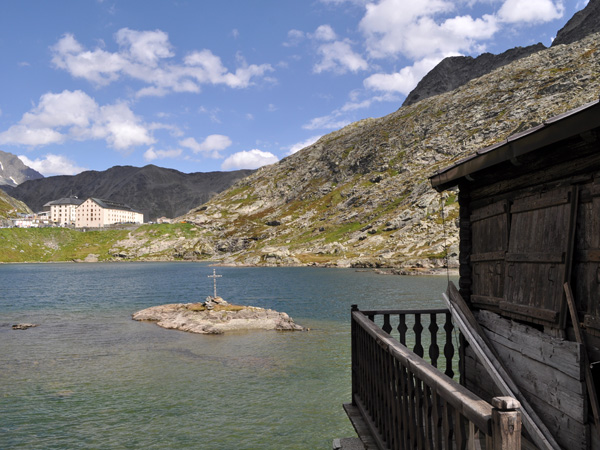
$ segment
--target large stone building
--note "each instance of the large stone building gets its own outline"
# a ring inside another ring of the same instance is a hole
[[[67,197],[45,203],[44,209],[49,212],[49,217],[51,222],[56,225],[63,226],[75,226],[76,222],[76,210],[84,201],[79,199],[76,197]]]
[[[99,228],[114,224],[125,223],[143,223],[143,214],[122,203],[95,198],[89,198],[76,208],[76,227],[81,228]]]

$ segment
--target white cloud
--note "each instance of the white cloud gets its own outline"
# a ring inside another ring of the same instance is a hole
[[[305,124],[302,128],[310,130],[323,129],[339,129],[349,124],[351,120],[344,118],[340,118],[340,111],[335,111],[330,114],[325,116],[317,117],[310,120],[309,123]]]
[[[562,17],[565,11],[562,0],[557,1],[547,0],[529,0],[525,2],[521,0],[506,0],[498,12],[498,16],[501,21],[511,23],[523,22],[528,23],[542,23],[551,21]]]
[[[278,159],[274,154],[256,149],[248,151],[241,151],[230,156],[224,160],[221,166],[223,170],[240,169],[256,169],[265,165],[276,163]]]
[[[287,155],[291,155],[313,144],[318,141],[321,137],[321,135],[316,135],[318,136],[313,136],[309,138],[304,141],[297,143],[289,147],[289,149],[287,153]]]
[[[182,155],[182,149],[162,150],[155,150],[151,147],[145,152],[143,156],[146,161],[152,161],[158,159],[163,159],[176,158]]]
[[[86,50],[75,38],[72,34],[66,34],[51,48],[53,55],[52,61],[55,67],[63,69],[75,77],[82,78],[101,86],[109,84],[123,77],[128,77],[148,84],[138,91],[138,96],[163,96],[172,92],[187,92],[198,93],[204,84],[223,85],[233,88],[246,88],[273,70],[271,64],[249,65],[238,55],[237,59],[238,65],[235,71],[229,71],[223,64],[220,58],[207,49],[192,52],[185,56],[181,65],[170,60],[175,57],[167,33],[160,30],[150,31],[139,31],[123,28],[116,33],[115,39],[119,46],[119,51],[112,53],[97,47],[94,51]]]
[[[438,58],[426,58],[415,63],[411,66],[404,67],[399,72],[388,74],[377,73],[370,76],[364,80],[363,85],[368,89],[389,92],[396,92],[407,95],[413,90],[421,79],[444,58],[440,57]]]
[[[214,134],[206,137],[203,142],[199,143],[192,137],[179,141],[179,144],[190,149],[195,153],[204,153],[215,159],[222,158],[220,151],[224,150],[229,147],[232,143],[231,139],[227,136],[218,134]]]
[[[282,44],[286,47],[291,47],[296,46],[301,42],[303,41],[305,37],[305,33],[302,31],[295,29],[291,29],[293,30],[288,31],[288,40]]]
[[[65,157],[66,156],[51,154],[47,154],[42,158],[38,158],[34,160],[29,159],[27,156],[19,155],[18,157],[24,164],[46,176],[61,175],[74,175],[89,169],[77,166],[76,163]]]
[[[368,69],[368,63],[358,54],[353,51],[349,40],[340,41],[330,42],[322,45],[318,48],[318,52],[322,59],[314,66],[313,71],[319,73],[326,71],[330,71],[342,74],[348,71],[355,72]]]
[[[322,41],[332,41],[336,39],[336,34],[333,29],[330,25],[320,25],[316,30],[314,36],[315,39]]]
[[[366,7],[366,13],[358,26],[366,37],[367,51],[372,58],[386,58],[403,55],[413,59],[423,59],[432,55],[465,52],[483,49],[479,41],[491,38],[499,29],[498,21],[495,16],[487,14],[479,18],[474,18],[468,15],[452,17],[437,22],[435,18],[452,12],[455,8],[452,2],[441,0],[421,0],[413,2],[407,2],[403,0],[383,0],[377,4],[370,3]]]
[[[24,114],[20,122],[0,134],[0,144],[25,145],[34,147],[62,143],[69,140],[79,140],[77,141],[104,139],[110,147],[122,151],[126,151],[132,147],[140,145],[149,145],[155,142],[148,125],[144,124],[130,109],[126,103],[122,102],[100,106],[90,97],[81,91],[70,91],[66,90],[58,94],[50,93],[42,95],[38,104],[30,111]]]

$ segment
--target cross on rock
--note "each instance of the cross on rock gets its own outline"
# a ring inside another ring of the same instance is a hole
[[[216,279],[220,277],[222,277],[222,275],[217,275],[216,273],[216,269],[213,268],[213,274],[208,276],[209,278],[213,278],[214,290],[214,298],[217,298],[217,290]]]

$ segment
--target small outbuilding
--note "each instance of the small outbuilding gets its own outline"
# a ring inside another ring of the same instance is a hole
[[[567,112],[460,161],[432,176],[431,183],[436,190],[441,191],[458,186],[460,209],[460,270],[459,291],[492,344],[495,352],[527,400],[561,447],[571,450],[600,448],[599,428],[600,418],[595,380],[600,370],[600,101],[596,101]],[[495,384],[468,346],[464,355],[462,372],[465,386],[487,401],[498,394]]]

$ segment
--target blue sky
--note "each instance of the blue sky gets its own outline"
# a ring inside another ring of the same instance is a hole
[[[0,150],[19,155],[24,162],[46,176],[104,169],[117,165],[143,166],[153,164],[190,173],[257,167],[277,161],[346,124],[369,117],[379,117],[397,110],[418,81],[444,57],[454,55],[478,55],[483,52],[499,53],[516,46],[524,46],[541,42],[547,46],[568,19],[587,4],[585,0],[325,0],[162,0],[3,0],[0,4]]]

